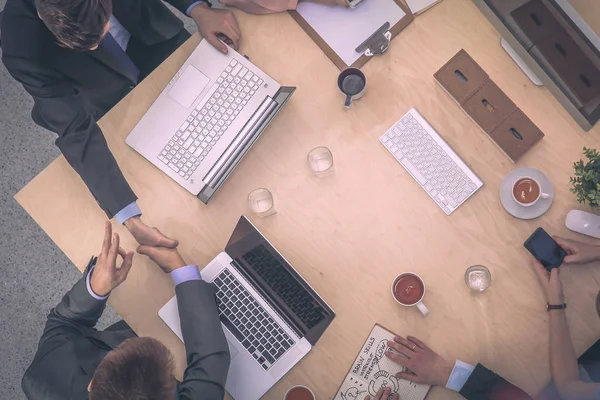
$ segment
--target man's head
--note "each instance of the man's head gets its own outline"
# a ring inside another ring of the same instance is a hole
[[[173,377],[174,363],[171,353],[164,345],[155,339],[145,337],[143,338],[132,338],[125,341],[115,349],[109,352],[99,365],[88,388],[90,395],[90,400],[171,400],[175,397],[176,383]]]
[[[47,27],[54,35],[61,46],[82,51],[95,49],[109,28],[112,11],[112,0],[35,0],[38,14]]]

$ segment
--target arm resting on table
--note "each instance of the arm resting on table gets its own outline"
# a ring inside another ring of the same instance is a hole
[[[10,57],[4,57],[3,61],[14,78],[19,81],[34,99],[32,117],[37,124],[57,134],[56,144],[68,162],[80,176],[109,218],[137,199],[123,175],[107,144],[103,134],[91,113],[86,109],[84,100],[74,87],[65,79],[54,71],[31,64],[22,59],[17,62]]]
[[[222,400],[225,393],[225,384],[230,362],[229,348],[219,318],[215,299],[216,289],[212,284],[196,279],[192,279],[177,284],[176,293],[181,324],[181,328],[186,350],[187,365],[182,382],[179,386],[179,399],[185,399]]]
[[[480,364],[477,365],[462,388],[459,393],[468,400],[479,400],[483,399],[496,400],[532,400],[532,398],[526,393],[506,380]]]

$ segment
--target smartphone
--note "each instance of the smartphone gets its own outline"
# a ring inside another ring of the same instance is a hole
[[[554,268],[558,268],[563,263],[564,259],[567,255],[567,253],[543,228],[539,227],[524,243],[524,247],[543,265],[545,269],[549,271]]]

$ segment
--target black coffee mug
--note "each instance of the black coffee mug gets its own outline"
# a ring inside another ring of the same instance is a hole
[[[338,89],[346,96],[345,107],[349,108],[353,100],[359,99],[364,93],[366,89],[366,78],[360,69],[351,67],[341,72],[338,78]]]

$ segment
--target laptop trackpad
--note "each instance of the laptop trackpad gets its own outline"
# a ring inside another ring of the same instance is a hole
[[[191,107],[194,102],[204,89],[209,82],[211,80],[190,64],[180,76],[175,84],[171,88],[168,93],[169,97],[176,101],[186,109]]]

